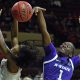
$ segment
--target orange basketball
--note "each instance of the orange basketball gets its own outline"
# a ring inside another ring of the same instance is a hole
[[[18,20],[20,22],[25,22],[29,20],[30,20],[30,19],[32,16],[32,7],[28,2],[24,1],[18,1],[20,2],[16,2],[13,6],[11,10],[12,14],[12,16]]]

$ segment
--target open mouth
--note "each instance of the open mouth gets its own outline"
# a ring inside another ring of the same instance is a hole
[[[60,51],[63,52],[65,52],[65,49],[62,47],[60,47]]]

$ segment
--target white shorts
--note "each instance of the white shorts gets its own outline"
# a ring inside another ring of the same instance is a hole
[[[6,62],[7,64],[7,59],[3,59],[1,62],[0,71],[0,80],[21,80],[20,75],[21,77],[21,70],[23,69],[19,69],[17,73],[11,73],[7,70],[7,66]],[[13,66],[13,68],[14,68],[14,67]]]

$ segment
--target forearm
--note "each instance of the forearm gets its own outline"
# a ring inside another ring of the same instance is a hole
[[[12,53],[16,53],[13,55],[18,55],[16,54],[20,51],[19,50],[18,37],[18,21],[15,19],[13,19],[13,23],[11,31],[11,37],[12,49],[10,49],[14,52]]]
[[[37,13],[37,17],[40,28],[42,33],[44,33],[44,30],[46,32],[47,31],[46,22],[42,11],[40,11]]]
[[[11,53],[10,50],[6,44],[4,40],[4,38],[1,31],[0,29],[0,47],[4,56],[5,56],[8,61],[7,62],[7,69],[10,71],[8,72],[15,73],[17,72],[19,68],[16,64],[15,60],[11,57]],[[0,11],[0,16],[2,12],[2,8]],[[16,22],[16,24],[17,24],[17,23]]]
[[[8,58],[7,63],[7,68],[9,72],[13,73],[17,73],[19,69],[19,66],[17,66],[15,61],[11,59],[9,60]]]
[[[7,69],[10,71],[8,72],[15,73],[17,72],[19,68],[16,64],[15,58],[14,57],[10,51],[10,50],[5,43],[4,45],[0,43],[0,47],[2,51],[5,56],[6,59],[8,59],[7,62]]]
[[[50,44],[51,43],[51,39],[49,34],[47,30],[46,23],[44,16],[42,11],[39,11],[38,13],[38,17],[37,15],[39,25],[42,35],[44,43],[45,46],[46,44],[46,46]]]
[[[18,44],[18,21],[15,19],[13,19],[13,24],[11,30],[11,38],[12,46],[14,46]]]
[[[9,49],[4,40],[1,30],[0,31],[0,47],[2,51],[2,52],[5,56],[7,60],[8,58],[8,63],[7,64],[8,66],[7,67],[9,71],[13,73],[13,72],[17,72],[18,70],[18,66],[17,66],[15,61],[11,55],[10,49]],[[13,67],[14,67],[14,68],[13,69]]]

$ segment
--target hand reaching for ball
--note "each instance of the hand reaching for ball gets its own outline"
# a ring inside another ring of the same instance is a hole
[[[39,11],[46,11],[46,9],[41,7],[35,7],[33,8],[33,12],[36,16],[37,15]]]

